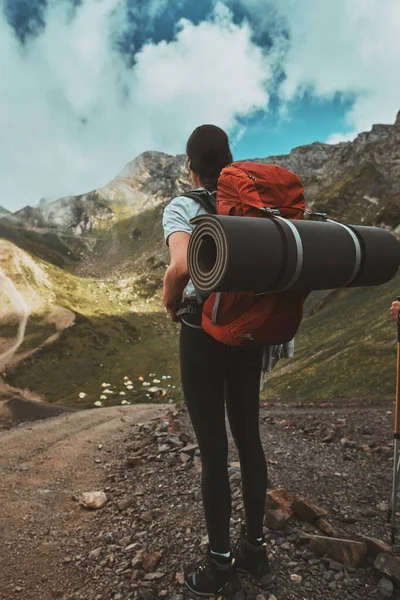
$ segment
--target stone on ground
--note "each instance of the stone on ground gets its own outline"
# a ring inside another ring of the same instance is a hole
[[[388,577],[395,580],[400,585],[400,558],[391,554],[385,553],[379,553],[374,563],[375,568]]]
[[[367,554],[367,547],[365,543],[346,539],[332,538],[320,536],[309,536],[309,546],[312,551],[319,555],[328,557],[347,566],[358,567],[365,561]]]
[[[327,511],[313,503],[311,500],[301,497],[296,497],[293,503],[292,508],[297,517],[303,521],[313,523],[319,518],[327,516]]]

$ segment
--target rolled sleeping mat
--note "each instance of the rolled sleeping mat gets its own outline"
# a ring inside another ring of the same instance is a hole
[[[188,256],[189,271],[193,282],[200,292],[204,293],[229,291],[263,293],[287,290],[319,290],[346,287],[379,285],[388,281],[395,275],[400,264],[400,245],[390,232],[374,227],[347,226],[330,220],[323,222],[303,220],[287,220],[280,217],[261,218],[203,215],[191,220],[196,226],[189,243]]]

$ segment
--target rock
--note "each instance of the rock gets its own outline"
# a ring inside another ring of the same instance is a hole
[[[168,432],[172,435],[177,435],[180,433],[181,429],[181,424],[179,420],[172,417],[168,419]]]
[[[328,566],[329,570],[338,571],[338,572],[343,571],[343,564],[333,560],[330,560]]]
[[[137,486],[133,492],[133,496],[142,496],[146,494],[146,492],[145,488],[141,486]]]
[[[93,558],[96,560],[98,560],[102,552],[102,548],[100,547],[96,549],[91,551],[89,554],[89,557]]]
[[[188,455],[193,456],[198,448],[198,445],[196,444],[187,444],[186,446],[182,448],[181,452]]]
[[[128,553],[133,552],[138,545],[138,543],[132,543],[125,547],[123,551],[126,553]]]
[[[153,516],[151,512],[150,511],[146,511],[141,514],[141,519],[147,523],[151,523],[153,520]]]
[[[131,567],[132,565],[133,569],[137,569],[141,567],[142,565],[142,561],[145,554],[144,550],[140,550],[140,551],[136,553],[136,555],[132,558],[131,563]]]
[[[106,494],[102,491],[98,491],[94,492],[89,492],[83,493],[79,500],[80,503],[83,507],[96,510],[102,508],[106,504],[108,500]]]
[[[361,537],[360,540],[366,544],[367,548],[367,554],[369,559],[375,560],[379,553],[391,553],[391,547],[382,541],[376,538],[368,537]]]
[[[165,573],[163,572],[151,572],[153,573],[148,573],[144,576],[144,580],[147,581],[156,581],[162,579],[165,575]]]
[[[240,470],[241,468],[240,462],[238,461],[234,461],[229,463],[229,469],[231,469]]]
[[[361,444],[360,449],[366,453],[370,454],[371,452],[371,447],[367,445],[362,445]]]
[[[191,461],[192,457],[190,454],[185,453],[181,452],[180,455],[181,462],[185,465]]]
[[[328,588],[333,591],[334,590],[336,590],[337,586],[337,585],[336,581],[332,581],[328,584]]]
[[[265,523],[267,527],[273,530],[283,529],[293,514],[292,507],[294,498],[292,494],[283,488],[277,488],[268,492],[267,495],[265,517]]]
[[[239,471],[234,473],[230,476],[230,482],[235,483],[240,483],[242,479],[241,472]]]
[[[143,557],[141,563],[142,561],[142,568],[147,572],[154,572],[154,571],[157,567],[160,561],[162,556],[160,552],[151,552],[153,553],[145,554]]]
[[[184,585],[184,572],[177,572],[175,576],[176,581],[181,585]]]
[[[139,591],[139,595],[141,599],[142,600],[157,600],[157,598],[148,590],[144,588],[141,588]]]
[[[158,450],[159,453],[165,453],[170,451],[171,449],[171,448],[168,444],[164,444],[160,446]]]
[[[358,521],[358,519],[354,517],[346,515],[340,518],[341,522],[345,523],[346,524],[356,524]]]
[[[316,524],[320,531],[329,536],[336,536],[336,532],[332,525],[325,519],[321,518],[316,521]]]
[[[302,497],[296,497],[293,503],[292,508],[295,514],[303,521],[311,523],[322,517],[324,517],[328,514],[326,510],[316,505],[312,501]]]
[[[266,511],[270,508],[274,509],[278,508],[292,516],[292,505],[294,500],[294,496],[289,492],[283,488],[279,488],[272,490],[268,491],[267,495],[266,506]]]
[[[130,507],[132,506],[132,500],[127,498],[119,501],[118,501],[117,505],[118,509],[122,512],[126,510]]]
[[[289,520],[288,516],[282,510],[278,509],[270,509],[265,516],[265,525],[270,529],[274,531],[284,529],[284,528]]]
[[[394,590],[394,586],[392,582],[388,578],[384,577],[379,581],[378,585],[378,589],[379,593],[382,598],[391,598],[393,594]]]
[[[400,558],[391,554],[385,553],[380,553],[376,558],[374,564],[375,568],[388,577],[395,580],[400,585]]]
[[[140,463],[140,458],[135,456],[131,456],[126,459],[126,463],[127,467],[132,468],[136,466]]]
[[[195,458],[193,462],[195,472],[198,474],[201,474],[202,472],[202,465],[201,458]]]
[[[290,579],[293,583],[300,584],[302,583],[302,576],[297,574],[291,574],[290,577]]]
[[[309,536],[309,546],[312,551],[319,555],[328,557],[347,566],[359,566],[365,561],[367,554],[367,547],[365,543],[346,539],[333,538],[311,535],[313,536]]]

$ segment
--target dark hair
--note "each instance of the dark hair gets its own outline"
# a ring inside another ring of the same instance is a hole
[[[186,148],[186,152],[190,162],[192,171],[198,175],[203,186],[210,191],[216,190],[218,178],[222,169],[233,162],[232,154],[229,145],[228,135],[219,127],[212,125],[201,125],[195,129],[189,138]]]

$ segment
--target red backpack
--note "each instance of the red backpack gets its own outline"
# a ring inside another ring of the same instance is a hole
[[[276,344],[288,342],[294,338],[303,317],[303,304],[308,294],[303,292],[282,291],[274,293],[262,294],[227,292],[210,294],[203,306],[202,326],[204,330],[218,341],[231,346],[239,346],[261,344]],[[218,181],[216,201],[216,214],[223,215],[268,218],[273,217],[273,210],[278,209],[281,216],[290,219],[302,219],[305,209],[304,188],[296,175],[279,166],[246,162],[236,162],[223,169]]]

